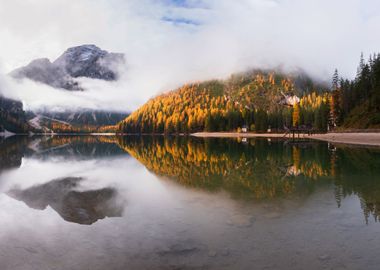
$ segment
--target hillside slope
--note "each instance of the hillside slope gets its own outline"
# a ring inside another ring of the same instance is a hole
[[[322,103],[323,98],[318,95],[324,90],[321,85],[315,83],[305,75],[287,75],[270,71],[252,71],[250,72],[233,75],[228,79],[223,81],[216,80],[185,85],[176,90],[158,96],[150,100],[119,124],[120,131],[128,133],[187,133],[206,130],[211,131],[220,131],[235,130],[244,126],[257,131],[266,131],[269,125],[273,128],[282,129],[284,125],[291,126],[293,121],[292,116],[293,107],[298,99],[295,95],[305,95],[301,103],[304,109],[310,108],[310,114],[304,113],[307,117],[299,120],[299,124],[313,124],[318,116],[314,117],[315,111]],[[322,119],[327,119],[326,114]],[[307,96],[306,93],[314,93]]]

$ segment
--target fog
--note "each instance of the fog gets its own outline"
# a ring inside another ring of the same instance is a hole
[[[65,0],[1,0],[0,11],[0,63],[3,76],[14,69],[27,64],[35,58],[48,57],[52,62],[69,47],[84,44],[94,44],[108,51],[125,53],[127,62],[121,79],[117,82],[103,82],[98,80],[80,79],[88,91],[75,93],[62,91],[28,81],[18,83],[6,78],[2,79],[1,91],[7,95],[21,99],[27,108],[36,109],[43,107],[58,108],[84,108],[126,110],[133,110],[158,93],[172,89],[188,82],[216,78],[224,78],[233,73],[253,68],[271,68],[280,67],[291,70],[301,68],[317,79],[329,80],[334,69],[337,68],[342,76],[353,78],[362,51],[366,57],[380,48],[380,36],[376,34],[380,26],[380,2],[373,0],[338,0],[334,1],[320,0],[242,0],[238,1],[222,0],[168,0],[164,1],[142,0],[95,0],[80,0],[69,6]]]

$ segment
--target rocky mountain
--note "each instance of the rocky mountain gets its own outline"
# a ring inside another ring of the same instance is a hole
[[[80,77],[85,77],[106,80],[117,80],[119,74],[117,73],[118,65],[124,63],[124,55],[121,53],[110,53],[101,49],[94,45],[83,45],[81,46],[73,47],[66,50],[66,52],[53,62],[54,66],[62,67],[70,76],[75,78]]]
[[[22,67],[11,72],[11,76],[18,79],[28,78],[34,81],[49,85],[55,88],[61,88],[69,90],[81,90],[78,83],[62,68],[51,63],[49,59],[45,58],[41,58],[32,61],[31,63],[24,67]]]
[[[125,63],[124,54],[118,53],[111,53],[101,49],[94,45],[82,45],[67,49],[64,53],[53,62],[46,58],[43,58],[34,60],[26,66],[16,69],[10,73],[11,76],[18,79],[28,78],[34,81],[49,85],[56,88],[62,88],[68,90],[84,90],[74,78],[83,77],[112,81],[113,80],[117,80],[119,76],[118,69],[120,64]]]
[[[68,90],[72,91],[85,90],[76,79],[82,77],[111,81],[117,80],[119,76],[118,68],[125,62],[124,54],[108,52],[94,45],[82,45],[67,49],[62,55],[52,62],[48,58],[43,58],[34,60],[26,66],[14,70],[10,74],[13,78],[20,79],[26,78],[56,88]],[[99,126],[110,126],[114,125],[126,117],[127,113],[95,110],[82,110],[56,113],[50,111],[24,112],[21,102],[5,98],[0,96],[0,132],[6,130],[16,133],[32,131],[35,132],[80,132],[84,131],[89,132],[94,132]]]

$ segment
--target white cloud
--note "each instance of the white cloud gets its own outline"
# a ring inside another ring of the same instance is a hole
[[[279,65],[302,68],[316,77],[328,79],[336,66],[344,76],[353,76],[361,50],[367,55],[380,49],[380,36],[376,34],[380,26],[380,2],[373,0],[248,0],[232,1],[228,0],[180,1],[185,4],[169,4],[175,1],[131,0],[79,0],[69,5],[66,0],[0,0],[0,62],[5,73],[34,59],[45,56],[52,60],[59,56],[67,47],[88,43],[93,43],[106,50],[125,53],[128,62],[127,71],[120,82],[112,83],[86,80],[82,82],[89,86],[90,91],[82,93],[63,92],[33,83],[25,83],[7,91],[20,97],[32,109],[43,105],[84,107],[113,109],[134,109],[156,94],[177,86],[185,82],[225,76],[252,67],[274,67]]]

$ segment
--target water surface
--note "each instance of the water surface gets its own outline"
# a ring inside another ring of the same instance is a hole
[[[0,140],[0,269],[8,270],[27,269],[160,269],[379,269],[380,225],[377,221],[380,213],[380,150],[376,148],[348,147],[319,142],[258,139],[239,140],[235,139],[211,139],[176,137],[134,137],[57,136],[53,137],[12,137]]]

